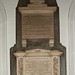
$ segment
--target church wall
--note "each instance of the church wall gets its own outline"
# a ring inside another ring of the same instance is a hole
[[[18,1],[19,0],[2,0],[2,2],[5,8],[7,17],[7,54],[8,68],[8,75],[10,75],[10,48],[15,44],[16,40],[16,33],[15,35],[16,31],[16,9],[15,9],[17,5]],[[57,0],[57,1],[59,8],[60,12],[59,10],[60,16],[60,41],[67,49],[66,48],[67,54],[67,75],[69,75],[69,58],[68,43],[68,16],[70,5],[72,0]]]

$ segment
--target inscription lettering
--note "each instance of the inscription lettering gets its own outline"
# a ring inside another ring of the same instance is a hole
[[[25,63],[26,75],[51,75],[51,61],[50,57],[27,57],[25,61],[27,61]]]
[[[54,37],[54,32],[53,25],[54,27],[53,22],[53,15],[50,14],[49,16],[37,15],[33,14],[35,15],[26,15],[28,16],[24,15],[23,14],[22,21],[22,39],[30,39],[37,38],[35,39],[42,38],[47,38]]]

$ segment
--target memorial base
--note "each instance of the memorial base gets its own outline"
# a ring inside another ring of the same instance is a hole
[[[24,52],[22,51],[14,53],[15,57],[16,56],[17,70],[17,75],[60,75],[60,56],[64,53],[57,50],[51,50],[53,51],[49,50],[36,49],[34,50],[28,50]]]

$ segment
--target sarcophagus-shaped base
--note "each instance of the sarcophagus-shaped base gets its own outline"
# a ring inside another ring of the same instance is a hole
[[[16,59],[17,65],[17,75],[60,75],[60,56],[64,53],[57,50],[51,50],[53,51],[49,50],[45,50],[37,49],[34,50],[30,50],[23,52],[22,51],[14,53],[14,56],[15,54],[17,61]]]

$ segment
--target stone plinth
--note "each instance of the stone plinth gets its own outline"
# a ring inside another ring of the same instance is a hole
[[[16,56],[17,70],[17,75],[60,75],[60,56],[64,53],[57,50],[52,50],[54,51],[48,50],[36,49],[34,50],[30,50],[23,52],[22,51],[14,53],[15,57]]]

